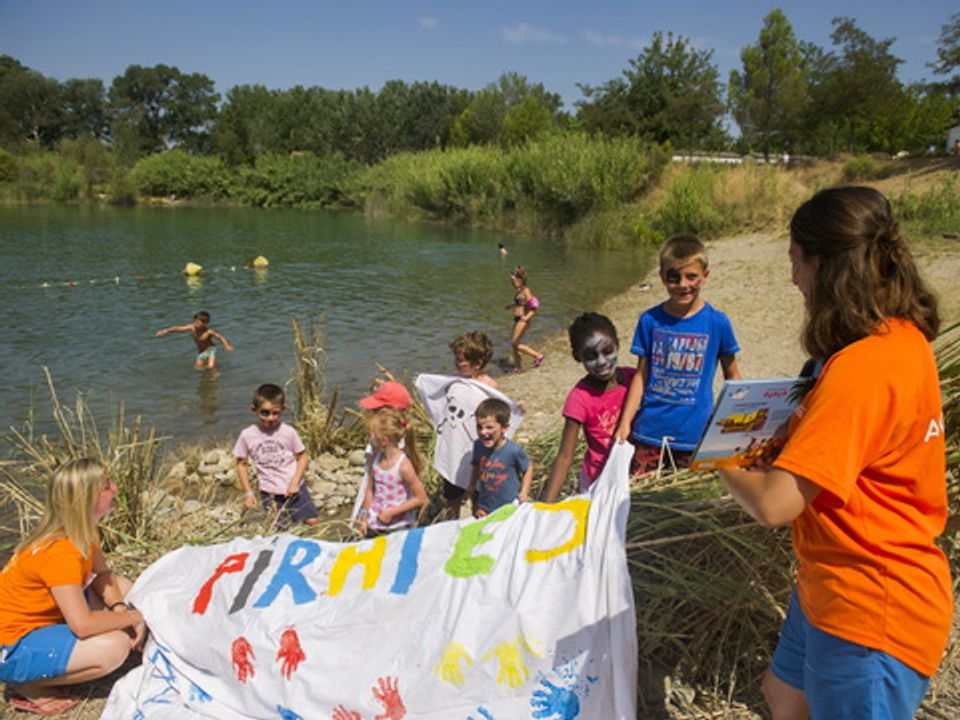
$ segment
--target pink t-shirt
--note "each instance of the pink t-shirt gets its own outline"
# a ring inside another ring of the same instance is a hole
[[[260,490],[274,494],[284,494],[295,471],[298,454],[304,452],[305,448],[296,430],[285,423],[281,423],[274,432],[266,433],[255,424],[249,426],[242,431],[233,449],[233,455],[238,458],[248,460],[256,469]]]
[[[601,391],[590,382],[587,376],[580,380],[569,393],[562,410],[562,415],[583,425],[586,441],[586,449],[580,481],[580,492],[586,491],[600,473],[605,463],[611,443],[630,384],[636,368],[618,367],[619,386]]]

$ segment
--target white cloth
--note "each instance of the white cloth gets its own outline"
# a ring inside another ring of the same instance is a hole
[[[351,544],[320,542],[287,534],[238,540],[216,546],[180,548],[155,562],[139,577],[128,599],[145,615],[151,633],[142,664],[116,683],[103,711],[103,720],[299,719],[514,720],[533,717],[548,720],[635,720],[636,643],[633,598],[623,542],[629,506],[628,475],[631,445],[616,445],[591,492],[554,504],[507,505],[485,519],[448,522]]]
[[[436,437],[433,467],[446,481],[465,489],[470,481],[473,443],[477,439],[475,409],[484,399],[497,398],[506,402],[510,407],[510,421],[506,436],[512,438],[523,418],[523,414],[518,404],[496,389],[479,381],[455,376],[420,374],[415,381],[415,387],[435,429]]]

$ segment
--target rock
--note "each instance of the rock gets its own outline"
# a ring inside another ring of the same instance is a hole
[[[166,477],[167,482],[178,482],[184,480],[188,474],[187,465],[185,461],[177,461],[171,468]]]
[[[223,471],[223,469],[220,465],[216,464],[203,464],[198,467],[197,472],[202,476],[208,476],[215,475]]]
[[[320,470],[327,471],[334,471],[339,470],[347,466],[348,462],[346,459],[337,457],[329,454],[323,454],[317,458],[317,465]]]
[[[208,465],[219,465],[221,462],[221,449],[214,449],[207,452],[204,457],[203,464]]]
[[[365,454],[363,450],[355,450],[350,452],[347,459],[350,465],[356,467],[363,467],[365,464]]]
[[[338,485],[329,481],[324,480],[317,483],[314,490],[319,494],[328,496],[337,494]]]
[[[202,509],[203,505],[197,500],[190,499],[184,502],[182,508],[182,514],[191,514],[198,511]]]

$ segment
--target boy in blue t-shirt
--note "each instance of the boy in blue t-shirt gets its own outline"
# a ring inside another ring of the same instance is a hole
[[[478,518],[490,514],[500,507],[517,501],[528,502],[532,480],[533,466],[523,448],[505,436],[511,415],[509,404],[497,398],[488,398],[480,403],[475,410],[478,438],[474,443],[471,478],[466,493],[473,501],[473,515]]]
[[[637,370],[625,400],[616,435],[619,442],[629,438],[636,448],[630,473],[646,473],[658,467],[665,438],[668,443],[677,467],[687,467],[708,421],[713,403],[712,384],[718,361],[725,379],[740,379],[735,356],[740,349],[727,315],[708,304],[699,295],[709,273],[707,252],[697,237],[680,235],[668,239],[660,250],[660,276],[668,293],[668,299],[640,315],[630,350],[638,356]]]

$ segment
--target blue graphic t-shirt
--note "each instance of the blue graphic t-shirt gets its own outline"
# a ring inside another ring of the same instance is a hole
[[[634,354],[647,358],[648,370],[641,407],[633,422],[631,439],[659,447],[664,436],[670,437],[670,446],[679,450],[691,451],[695,449],[709,418],[713,403],[712,384],[719,357],[733,355],[740,350],[730,321],[726,314],[705,303],[703,308],[693,316],[681,319],[670,315],[659,305],[644,312],[638,321],[631,348]]]
[[[521,477],[526,471],[529,464],[529,459],[523,448],[508,438],[504,445],[498,448],[485,448],[479,440],[475,441],[471,464],[479,467],[479,474],[477,486],[478,506],[487,513],[491,513],[501,506],[511,503],[518,498],[521,486]]]

